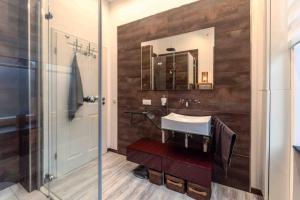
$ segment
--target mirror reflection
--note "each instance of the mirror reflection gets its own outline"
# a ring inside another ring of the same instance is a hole
[[[213,75],[214,53],[214,28],[205,29],[196,31],[173,36],[154,40],[141,43],[141,86],[141,90],[181,90],[204,89],[213,89]]]

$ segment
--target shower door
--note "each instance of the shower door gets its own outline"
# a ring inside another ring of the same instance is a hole
[[[51,32],[51,72],[49,75],[49,84],[51,88],[49,97],[51,118],[50,123],[49,130],[52,134],[51,136],[54,160],[54,166],[53,176],[60,177],[97,158],[98,150],[98,72],[98,56],[95,52],[91,54],[88,49],[96,49],[96,45],[75,36],[52,29]],[[81,80],[82,88],[76,88],[77,92],[83,92],[83,98],[94,98],[94,100],[86,100],[82,102],[82,105],[75,110],[71,110],[69,103],[74,98],[79,98],[75,95],[71,96],[70,90],[77,85],[73,81],[78,74]],[[79,71],[75,73],[72,64],[76,59]],[[75,112],[74,118],[69,118],[70,112]]]
[[[44,143],[47,147],[44,155],[44,164],[45,188],[49,195],[61,199],[98,199],[98,154],[99,150],[98,137],[98,123],[99,119],[98,110],[99,99],[98,88],[98,63],[99,59],[98,52],[98,0],[49,0],[45,6],[46,10],[44,34],[47,39],[44,46],[44,52],[47,52],[47,65],[44,74],[44,102],[45,134]]]

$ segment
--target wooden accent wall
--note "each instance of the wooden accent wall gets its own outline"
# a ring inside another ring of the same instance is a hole
[[[15,119],[8,119],[4,120],[0,120],[0,124],[1,128],[0,139],[0,190],[1,190],[9,186],[14,183],[18,182],[20,178],[19,169],[20,156],[19,155],[19,135],[17,129],[13,126],[16,126],[16,122]],[[4,127],[6,127],[6,131],[3,131]]]
[[[152,99],[152,105],[150,109],[157,108],[162,110],[162,112],[173,112],[192,115],[217,115],[230,127],[236,132],[238,136],[230,170],[226,179],[223,172],[215,168],[214,177],[214,181],[238,188],[244,190],[249,191],[250,179],[250,140],[251,136],[250,125],[251,105],[250,54],[250,0],[199,0],[199,1],[155,15],[118,27],[118,149],[120,153],[125,154],[128,145],[143,137],[161,139],[160,131],[147,122],[133,126],[130,125],[130,118],[124,111],[140,110],[145,109],[142,105],[142,98]],[[141,67],[141,42],[152,40],[207,28],[215,27],[214,85],[214,91],[163,91],[157,92],[140,90],[141,78],[140,65]],[[179,98],[191,98],[201,100],[200,104],[192,104],[186,109],[184,105],[179,104]],[[167,109],[160,107],[160,97],[167,94],[169,103]]]
[[[0,3],[1,12],[0,13],[0,107],[0,190],[14,183],[20,182],[27,190],[32,190],[37,188],[37,133],[36,129],[28,130],[29,125],[28,114],[36,116],[37,108],[37,74],[38,64],[37,60],[38,54],[38,35],[39,27],[37,23],[40,16],[38,10],[38,0],[31,0],[31,27],[31,63],[36,65],[32,65],[31,74],[31,80],[29,80],[28,73],[29,69],[28,62],[28,13],[27,1],[11,0],[2,0]],[[36,127],[36,120],[32,119],[31,127]],[[29,81],[31,84],[31,96],[29,96]],[[21,127],[19,121],[23,121]],[[31,153],[31,159],[28,158]],[[30,105],[32,110],[29,110]]]

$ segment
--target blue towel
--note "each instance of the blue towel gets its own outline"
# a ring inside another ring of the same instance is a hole
[[[72,71],[71,74],[70,85],[69,92],[68,103],[68,107],[69,115],[68,113],[69,120],[73,120],[75,117],[75,115],[78,110],[83,104],[83,99],[84,99],[82,83],[81,76],[77,60],[77,57],[75,53],[71,66]]]

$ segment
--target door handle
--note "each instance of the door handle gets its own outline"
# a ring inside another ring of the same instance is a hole
[[[105,103],[106,100],[105,97],[102,97],[102,105],[105,105],[106,101]]]
[[[88,97],[84,97],[83,100],[85,102],[90,103],[94,103],[98,100],[98,96],[86,96]]]

